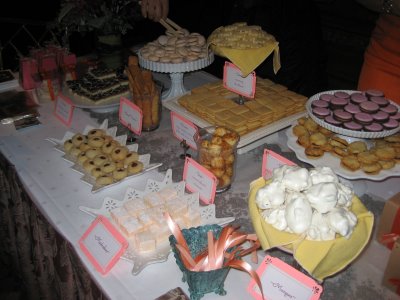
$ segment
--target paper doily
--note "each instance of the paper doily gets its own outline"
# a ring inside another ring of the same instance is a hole
[[[143,170],[136,174],[128,176],[121,180],[105,186],[96,184],[96,181],[94,177],[88,174],[85,171],[79,163],[78,165],[76,158],[72,156],[65,152],[64,147],[64,142],[69,139],[73,137],[76,133],[69,131],[67,131],[62,139],[60,140],[52,138],[48,138],[47,140],[55,144],[54,148],[64,154],[62,157],[69,162],[73,164],[71,168],[76,171],[82,175],[81,179],[83,182],[92,186],[92,192],[94,193],[104,189],[115,185],[130,179],[134,177],[139,176],[144,173],[157,168],[163,164],[161,163],[154,163],[150,164],[151,155],[147,154],[139,155],[139,161],[143,163]],[[107,135],[111,136],[122,145],[126,146],[130,151],[138,152],[138,144],[126,145],[127,135],[116,136],[117,126],[108,128],[108,121],[106,118],[99,127],[95,127],[90,125],[86,126],[82,133],[86,135],[90,130],[99,128],[105,130]]]
[[[163,180],[159,181],[148,179],[144,190],[135,189],[131,187],[126,190],[123,200],[117,200],[110,197],[105,197],[102,206],[99,208],[91,208],[83,206],[79,206],[80,210],[94,217],[99,215],[103,215],[110,219],[113,224],[114,222],[110,216],[110,211],[121,206],[127,201],[142,198],[146,195],[152,192],[156,192],[166,187],[174,188],[177,192],[178,196],[182,197],[189,202],[189,206],[197,208],[200,210],[201,218],[201,225],[216,224],[223,226],[234,221],[235,217],[219,218],[215,218],[215,205],[211,204],[206,206],[201,206],[199,203],[199,193],[193,193],[189,194],[185,193],[185,182],[183,181],[176,183],[172,183],[172,170],[168,169]],[[166,261],[171,251],[169,243],[166,243],[163,247],[151,252],[145,253],[138,253],[130,246],[121,258],[133,262],[134,265],[132,270],[132,274],[135,275],[139,274],[146,266],[155,263],[160,263]]]

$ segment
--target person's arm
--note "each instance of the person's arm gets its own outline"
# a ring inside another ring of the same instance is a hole
[[[395,15],[400,16],[400,0],[356,0],[356,2],[373,11],[381,13],[387,13]]]
[[[141,12],[143,16],[144,17],[156,22],[160,21],[161,19],[165,19],[168,17],[169,9],[169,0],[142,0],[141,3]]]

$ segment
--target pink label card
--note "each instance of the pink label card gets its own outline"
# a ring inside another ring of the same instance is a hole
[[[223,84],[225,88],[245,97],[250,98],[254,98],[255,94],[256,86],[256,75],[254,71],[247,76],[243,78],[241,71],[238,67],[233,64],[229,62],[225,62],[224,69],[223,80]]]
[[[191,158],[186,157],[183,174],[183,180],[185,180],[187,189],[192,192],[199,192],[199,197],[201,201],[205,204],[210,204],[214,203],[216,189],[217,183],[217,178],[208,170]]]
[[[195,133],[197,133],[198,129],[198,127],[191,122],[186,119],[178,114],[172,111],[171,112],[171,122],[172,126],[173,134],[177,139],[181,141],[185,140],[187,145],[194,150],[197,150],[197,146],[195,141],[194,138]]]
[[[58,94],[58,95],[55,102],[54,113],[58,120],[59,119],[65,126],[70,127],[72,120],[74,108],[74,105],[70,99],[62,95],[63,94]]]
[[[296,299],[297,300],[315,300],[319,299],[323,290],[322,286],[318,285],[316,281],[279,259],[271,256],[267,255],[262,262],[257,271],[261,281],[264,295],[266,300]],[[262,300],[262,296],[259,288],[253,278],[248,286],[247,290],[256,300]]]
[[[119,117],[120,123],[136,134],[140,136],[142,129],[142,124],[143,114],[141,109],[136,105],[125,97],[121,97],[120,102],[119,113]]]
[[[272,177],[274,169],[279,167],[283,165],[295,166],[296,164],[295,163],[276,153],[271,150],[265,149],[264,149],[262,165],[262,177],[266,179],[268,179]]]
[[[89,260],[100,273],[104,275],[114,266],[124,252],[125,252],[129,245],[127,241],[122,235],[111,223],[105,216],[98,216],[92,223],[80,239],[79,242],[80,247]]]

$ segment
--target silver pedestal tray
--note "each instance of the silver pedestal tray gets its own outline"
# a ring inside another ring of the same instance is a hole
[[[214,61],[214,53],[212,52],[209,53],[208,57],[200,59],[194,61],[179,63],[163,63],[151,61],[143,58],[139,52],[138,54],[140,66],[146,69],[150,70],[154,72],[165,73],[169,73],[171,81],[171,85],[170,88],[162,93],[162,100],[170,99],[184,94],[189,91],[184,87],[183,76],[184,78],[184,73],[199,70],[208,66]]]

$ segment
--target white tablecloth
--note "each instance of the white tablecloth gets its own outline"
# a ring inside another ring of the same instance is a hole
[[[63,235],[75,248],[78,255],[98,285],[110,299],[136,299],[140,300],[153,299],[173,288],[180,286],[189,296],[187,285],[181,281],[181,274],[171,254],[167,262],[147,266],[138,276],[131,275],[132,263],[125,260],[120,260],[108,275],[103,276],[98,273],[83,254],[78,246],[78,240],[89,226],[93,218],[79,210],[77,206],[100,207],[105,196],[109,196],[116,199],[121,199],[128,186],[143,188],[148,178],[162,179],[163,174],[155,170],[97,193],[91,193],[91,187],[80,180],[80,175],[70,168],[71,164],[63,159],[61,153],[54,150],[54,145],[45,139],[52,138],[61,139],[67,130],[81,132],[86,125],[98,126],[94,120],[90,118],[88,112],[79,109],[75,110],[70,130],[56,119],[52,112],[54,103],[43,103],[39,109],[41,125],[21,130],[17,132],[12,125],[0,125],[0,150],[16,167],[18,173],[27,191],[36,205],[57,231]],[[225,299],[250,299],[249,294],[245,291],[250,279],[247,273],[232,269],[229,274],[224,287],[229,292]],[[393,178],[380,183],[369,182],[367,187],[365,180],[357,183],[365,186],[364,191],[369,191],[385,200],[400,190],[398,178]],[[377,273],[381,275],[388,253],[376,244],[368,250],[383,256],[379,262],[383,263]],[[250,170],[246,176],[251,173],[252,178],[237,182],[244,185],[240,188],[245,192],[249,182],[261,175],[261,165],[259,170]],[[198,76],[192,75],[195,80],[191,81],[189,88],[203,84],[211,79],[202,73]],[[281,133],[270,136],[271,141],[286,146]],[[218,295],[208,294],[202,299],[222,299]],[[246,168],[246,161],[238,160],[238,169]],[[374,267],[376,262],[363,262]],[[167,117],[163,122],[164,126],[169,126],[164,122],[169,122]]]

